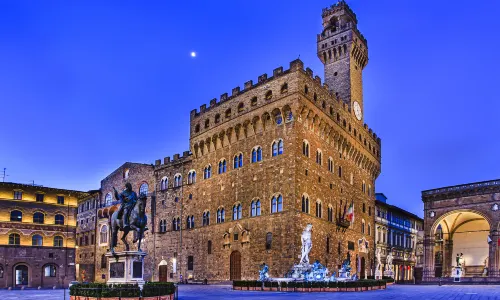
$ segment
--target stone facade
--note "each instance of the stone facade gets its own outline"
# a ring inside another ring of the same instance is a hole
[[[386,257],[392,250],[393,260],[393,270],[396,281],[406,281],[421,280],[421,269],[417,269],[418,262],[422,260],[423,251],[417,252],[419,241],[418,235],[423,229],[423,219],[398,207],[388,204],[385,195],[381,193],[376,193],[375,235],[376,246],[381,249],[381,273],[386,269]]]
[[[87,195],[83,192],[14,183],[0,183],[0,288],[9,287],[58,287],[67,286],[70,281],[75,279],[75,271],[74,267],[75,255],[76,208],[78,199]]]
[[[464,259],[464,270],[465,276],[462,280],[471,280],[476,282],[485,281],[500,281],[500,255],[499,251],[500,237],[500,180],[493,180],[422,191],[422,199],[424,203],[424,229],[425,233],[424,242],[424,281],[436,281],[440,277],[446,277],[450,280],[452,267],[456,265],[456,256],[462,254]]]
[[[247,81],[242,88],[238,87],[205,105],[191,112],[189,151],[156,161],[153,166],[127,163],[101,182],[101,207],[97,212],[96,236],[99,240],[96,251],[96,280],[105,280],[105,254],[109,244],[101,242],[102,230],[116,206],[112,200],[105,201],[112,186],[120,187],[129,180],[137,193],[144,182],[150,185],[147,212],[150,226],[143,243],[148,254],[145,260],[145,280],[176,281],[182,278],[217,280],[254,279],[258,276],[258,266],[264,262],[269,265],[271,276],[284,276],[300,258],[300,234],[307,223],[313,224],[313,246],[310,256],[312,261],[318,259],[332,271],[336,271],[349,250],[352,258],[352,269],[362,277],[373,275],[374,232],[362,231],[362,221],[373,224],[375,203],[375,180],[380,173],[381,141],[369,127],[356,117],[349,103],[336,94],[337,89],[362,90],[361,80],[353,80],[349,74],[330,86],[326,84],[299,60],[291,61],[288,69],[277,67],[269,78],[267,74],[259,76],[257,82]],[[344,22],[335,34],[359,35],[352,14],[344,2],[329,8]],[[348,44],[342,62],[350,69],[357,69],[360,79],[362,68],[355,67],[360,61],[348,58],[356,56],[354,44]],[[325,62],[325,75],[331,68],[330,62]],[[362,108],[362,98],[356,97]],[[345,14],[338,12],[340,6]],[[323,19],[328,18],[324,10]]]
[[[91,282],[95,281],[95,268],[97,261],[97,259],[95,255],[97,247],[96,241],[97,215],[97,210],[99,209],[101,201],[101,196],[100,191],[88,191],[89,195],[78,200],[77,216],[76,243],[79,250],[75,259],[77,280]]]

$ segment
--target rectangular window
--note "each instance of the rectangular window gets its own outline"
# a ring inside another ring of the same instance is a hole
[[[14,191],[14,199],[17,200],[22,200],[22,193],[23,195],[22,191]]]
[[[350,241],[348,241],[348,250],[353,250],[354,252],[354,244],[355,246],[354,242]]]
[[[63,205],[64,203],[65,197],[63,196],[57,196],[57,204]],[[87,203],[87,210],[89,207],[89,203]]]
[[[192,256],[188,256],[188,271],[193,271],[194,269],[194,257]]]
[[[44,200],[44,194],[41,194],[37,193],[36,196],[36,202],[43,202]]]

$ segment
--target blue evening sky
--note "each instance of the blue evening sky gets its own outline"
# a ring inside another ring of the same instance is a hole
[[[149,163],[188,149],[190,111],[247,81],[280,66],[285,67],[298,56],[322,78],[324,68],[316,56],[316,34],[321,31],[321,9],[332,4],[334,0],[304,1],[29,1],[7,0],[0,3],[0,168],[7,167],[7,181],[38,184],[63,188],[85,190],[99,188],[99,181],[126,161]],[[382,173],[377,182],[376,191],[385,193],[391,203],[422,215],[421,190],[498,178],[500,169],[499,104],[500,64],[498,59],[500,20],[500,1],[416,1],[386,0],[370,1],[352,0],[348,2],[358,16],[359,28],[368,40],[370,61],[364,73],[365,120],[382,139]],[[195,59],[189,57],[192,50],[199,54]]]

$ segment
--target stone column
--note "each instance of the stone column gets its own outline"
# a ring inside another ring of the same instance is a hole
[[[488,276],[491,277],[500,277],[500,272],[499,251],[498,242],[500,238],[500,232],[495,231],[497,230],[492,230],[490,233],[490,237],[492,241],[489,245],[489,255]]]
[[[444,241],[443,266],[443,277],[447,277],[451,276],[451,274],[453,263],[453,241],[450,237],[450,239]]]
[[[433,235],[426,234],[424,238],[424,258],[423,279],[424,281],[435,277],[435,273],[434,268],[435,270],[434,261],[434,250],[435,240]]]

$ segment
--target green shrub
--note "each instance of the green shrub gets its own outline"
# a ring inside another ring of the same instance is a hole
[[[175,293],[175,286],[173,283],[169,282],[146,282],[144,286],[143,287],[142,296],[145,297],[152,297],[157,296],[170,295]]]

